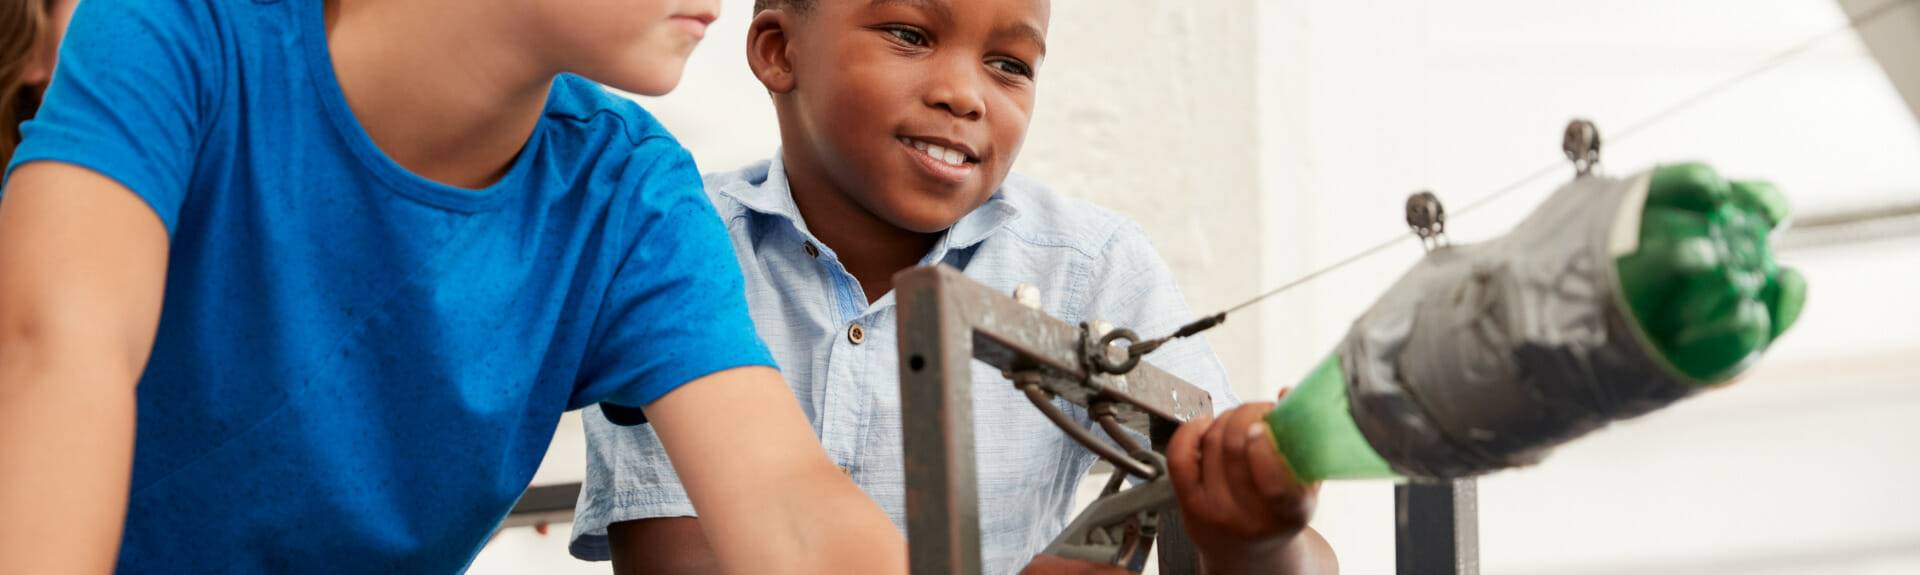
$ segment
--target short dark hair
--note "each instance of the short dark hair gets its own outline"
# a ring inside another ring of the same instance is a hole
[[[816,0],[755,0],[754,8],[753,10],[756,15],[763,11],[771,9],[783,9],[798,13],[803,13],[811,8]]]

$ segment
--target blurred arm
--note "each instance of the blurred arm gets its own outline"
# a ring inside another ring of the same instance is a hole
[[[694,517],[665,517],[613,523],[607,528],[614,572],[618,575],[703,575],[718,572],[720,568],[719,559],[702,530],[699,519]]]
[[[147,360],[160,314],[169,236],[153,211],[122,186],[91,171],[64,164],[41,162],[19,166],[0,200],[0,573],[107,573],[113,568],[126,507],[134,438],[135,386]]]

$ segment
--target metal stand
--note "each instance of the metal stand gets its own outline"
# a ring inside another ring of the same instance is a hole
[[[941,266],[909,270],[894,277],[899,313],[902,414],[904,431],[910,569],[914,575],[978,575],[981,571],[979,512],[972,418],[972,371],[976,360],[1001,372],[1009,382],[1086,407],[1105,423],[1115,423],[1151,438],[1153,453],[1130,453],[1115,464],[1116,475],[1144,460],[1156,464],[1174,430],[1186,420],[1213,412],[1207,393],[1146,363],[1117,376],[1089,368],[1088,354],[1104,352],[1099,335],[1052,317],[970,280],[952,268]],[[1399,575],[1478,575],[1476,491],[1472,478],[1446,483],[1411,483],[1395,486]],[[1125,491],[1110,489],[1073,523],[1049,551],[1066,550],[1136,566],[1147,545],[1118,544],[1090,551],[1069,536],[1103,530],[1119,532],[1120,518],[1132,517],[1158,540],[1160,573],[1167,575],[1199,574],[1199,558],[1184,530],[1163,478]],[[1125,450],[1100,445],[1103,458]],[[1063,430],[1079,438],[1088,436],[1084,429]],[[1089,539],[1112,541],[1105,533]]]
[[[978,575],[981,571],[979,512],[972,419],[972,371],[977,360],[1007,376],[1078,405],[1111,410],[1115,423],[1151,438],[1154,451],[1161,451],[1179,423],[1213,411],[1206,392],[1148,365],[1142,364],[1119,376],[1088,369],[1089,333],[1084,327],[1068,324],[976,283],[948,266],[908,270],[894,277],[899,316],[902,415],[906,458],[906,502],[911,574]],[[1198,558],[1179,523],[1177,509],[1155,509],[1161,574],[1171,575],[1198,574]]]
[[[1476,480],[1470,478],[1444,482],[1412,482],[1395,485],[1397,575],[1478,575],[1477,502]]]

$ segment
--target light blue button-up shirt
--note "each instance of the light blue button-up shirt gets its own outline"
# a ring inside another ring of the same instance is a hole
[[[706,187],[730,233],[743,271],[753,321],[774,355],[828,454],[901,527],[905,519],[905,481],[893,293],[869,304],[860,285],[826,245],[813,238],[792,199],[780,159],[706,177]],[[1103,320],[1150,337],[1168,333],[1194,318],[1169,271],[1137,224],[1102,208],[1055,194],[1033,181],[1014,174],[989,201],[954,224],[921,263],[947,263],[989,287],[1009,294],[1020,283],[1039,287],[1043,310],[1068,322]],[[1076,488],[1097,458],[1057,429],[1016,388],[992,369],[975,369],[974,409],[984,572],[1014,574],[1063,529],[1072,512]],[[622,427],[611,424],[593,406],[585,415],[589,465],[576,516],[570,550],[579,559],[608,560],[607,529],[609,523],[659,517],[694,516],[694,509],[651,426]],[[1201,338],[1172,342],[1148,358],[1151,363],[1211,393],[1217,411],[1237,404],[1227,387],[1222,366]],[[1093,427],[1084,409],[1056,400],[1087,427]]]

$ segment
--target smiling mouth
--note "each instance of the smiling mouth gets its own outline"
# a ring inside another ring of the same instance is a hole
[[[963,167],[978,163],[978,159],[968,155],[966,152],[925,141],[903,136],[895,138],[902,143],[923,153],[929,158],[954,167]]]
[[[964,182],[971,176],[980,159],[962,150],[911,137],[899,136],[895,140],[903,145],[927,174],[938,180],[953,184]]]

